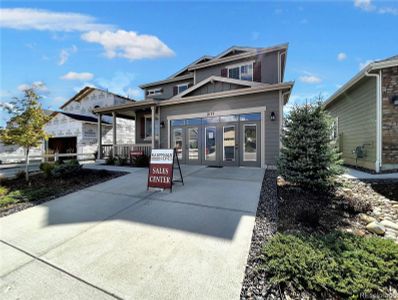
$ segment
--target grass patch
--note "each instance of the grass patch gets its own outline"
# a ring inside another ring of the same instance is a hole
[[[306,290],[322,297],[330,296],[357,299],[366,294],[375,294],[386,293],[386,287],[398,284],[398,247],[393,241],[372,237],[359,237],[349,234],[336,231],[325,235],[315,234],[306,234],[294,235],[277,233],[263,248],[261,257],[263,261],[260,269],[266,272],[272,283],[286,286],[290,284],[299,290]]]
[[[26,202],[33,201],[47,197],[52,195],[57,192],[54,188],[44,187],[37,188],[23,188],[14,190],[6,193],[0,196],[0,207],[8,206],[8,205],[22,202]]]

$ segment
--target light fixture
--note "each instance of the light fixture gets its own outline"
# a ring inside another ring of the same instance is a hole
[[[273,121],[275,121],[276,117],[275,113],[273,112],[271,112],[270,116],[270,120]]]
[[[391,103],[395,106],[397,107],[398,105],[398,95],[393,95],[391,98]]]

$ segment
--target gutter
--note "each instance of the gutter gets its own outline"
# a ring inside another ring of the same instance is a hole
[[[364,74],[366,76],[371,77],[375,77],[376,79],[376,158],[375,167],[376,173],[380,173],[380,168],[382,164],[382,108],[382,94],[382,87],[382,83],[381,70],[379,70],[379,73],[369,73],[369,70],[366,70]]]

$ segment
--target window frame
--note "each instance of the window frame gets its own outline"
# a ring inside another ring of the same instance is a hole
[[[147,136],[147,129],[148,131],[147,124],[147,119],[151,120],[150,121],[151,126],[152,128],[152,116],[150,115],[144,115],[144,140],[150,139],[152,138],[153,130],[151,127],[151,134]]]
[[[148,89],[148,94],[146,95],[151,96],[161,95],[163,93],[162,88],[157,88],[155,89]]]
[[[227,72],[227,78],[236,79],[229,76],[229,70],[232,69],[238,68],[239,72],[239,76],[238,80],[242,80],[249,81],[253,82],[254,78],[254,62],[256,61],[252,60],[254,61],[245,62],[237,64],[226,66]],[[250,66],[251,64],[251,80],[243,79],[242,78],[241,66]]]
[[[188,82],[186,83],[178,84],[177,87],[177,94],[179,94],[185,91],[189,88],[189,84]],[[187,86],[185,87],[187,88],[182,91],[180,91],[180,87],[181,87],[183,86]]]

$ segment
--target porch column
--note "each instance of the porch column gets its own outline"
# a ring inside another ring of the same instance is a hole
[[[116,113],[114,112],[112,112],[112,136],[113,140],[112,145],[112,152],[114,157],[115,157],[117,153],[116,152],[117,139],[117,135],[116,128],[117,130],[116,117]]]
[[[156,148],[155,147],[155,111],[156,107],[155,106],[151,106],[151,120],[152,126],[151,124],[152,129],[152,133],[151,142],[152,149]]]
[[[97,116],[98,120],[97,121],[98,130],[97,128],[97,159],[101,159],[102,145],[102,128],[101,119],[102,115],[99,113]]]

